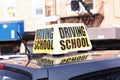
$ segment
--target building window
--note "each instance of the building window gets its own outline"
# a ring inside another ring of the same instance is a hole
[[[8,20],[10,19],[11,21],[11,19],[15,19],[16,15],[16,0],[5,0],[4,3],[4,18]]]
[[[79,11],[80,10],[79,1],[75,0],[77,1],[74,1],[72,0],[70,6],[71,4],[71,11]]]
[[[45,15],[45,1],[43,0],[32,0],[32,12],[34,17],[44,17]]]
[[[87,12],[82,4],[79,0],[68,0],[68,4],[69,2],[68,7],[68,14],[75,14],[78,13],[76,14],[81,13],[87,13]],[[94,12],[95,10],[95,2],[94,1],[96,0],[83,0],[83,1],[90,10],[90,11]]]
[[[36,11],[35,9],[36,13],[35,11],[36,15],[42,15],[43,14],[43,10],[42,7],[36,7]]]

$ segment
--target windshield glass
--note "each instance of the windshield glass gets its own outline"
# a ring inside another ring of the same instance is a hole
[[[9,70],[0,69],[0,80],[32,80],[31,76],[32,75],[28,73],[28,72],[16,69],[12,68],[9,68],[13,70],[11,70],[7,69]]]

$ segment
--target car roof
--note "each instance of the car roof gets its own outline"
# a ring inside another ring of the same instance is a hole
[[[91,51],[87,52],[92,54],[91,59],[90,59],[87,61],[83,61],[82,63],[85,63],[89,61],[94,62],[95,61],[101,60],[105,60],[115,58],[119,58],[120,57],[120,53],[119,55],[120,51],[118,50],[102,50],[100,51]],[[0,56],[0,60],[1,58],[0,63],[12,64],[21,66],[25,66],[27,64],[28,60],[27,55],[3,55],[5,56]],[[40,68],[42,67],[38,65],[36,60],[34,58],[29,64],[27,67],[34,68]],[[77,63],[81,63],[82,62],[79,62]]]
[[[11,64],[21,66],[25,66],[27,64],[28,60],[27,55],[2,55],[4,56],[0,56],[0,60],[1,58],[0,63],[8,64]],[[28,66],[26,67],[35,68],[39,68],[41,66],[38,66],[36,60],[32,60]]]

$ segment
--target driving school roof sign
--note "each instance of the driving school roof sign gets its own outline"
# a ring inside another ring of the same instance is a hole
[[[35,35],[34,45],[33,50],[35,53],[43,53],[58,54],[64,54],[69,52],[80,51],[90,50],[92,47],[91,43],[88,37],[86,29],[84,24],[76,23],[71,23],[67,24],[61,24],[51,25],[41,26],[40,29],[36,30]]]

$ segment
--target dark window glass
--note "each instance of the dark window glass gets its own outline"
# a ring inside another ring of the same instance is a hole
[[[16,70],[15,69],[15,72],[13,68],[11,71],[9,70],[0,69],[0,80],[32,80],[31,76],[28,76],[28,73],[27,73],[23,71],[24,72]],[[14,71],[12,71],[12,70],[13,70]]]
[[[69,79],[72,80],[120,80],[120,68],[116,68],[114,69],[110,69],[96,72],[94,72],[87,74],[79,76],[77,76],[73,78]]]
[[[71,1],[71,9],[72,11],[76,11],[80,10],[79,1]]]

